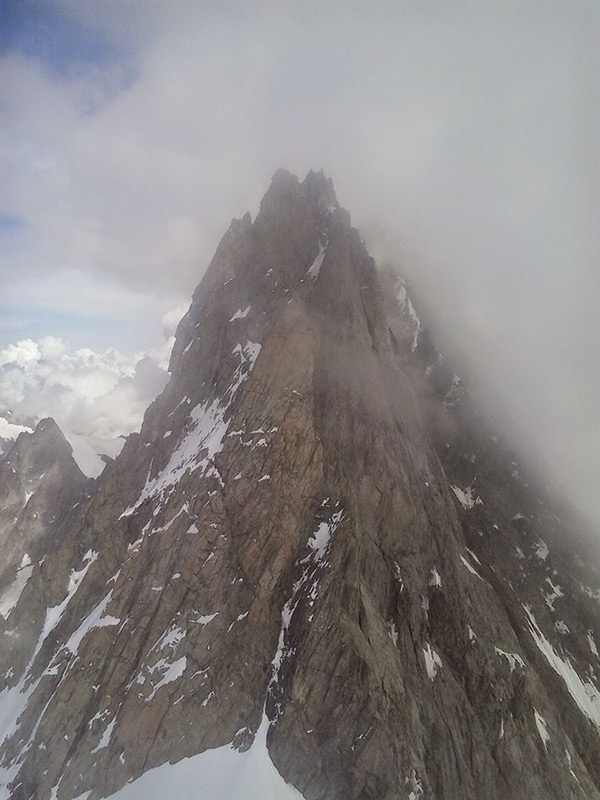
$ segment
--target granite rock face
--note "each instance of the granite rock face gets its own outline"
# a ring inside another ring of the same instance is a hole
[[[45,614],[46,606],[40,564],[57,546],[63,533],[78,516],[80,507],[86,501],[90,483],[73,460],[71,447],[52,418],[40,421],[32,433],[21,433],[0,462],[0,688],[12,686],[24,669],[35,645],[40,615]]]
[[[16,557],[23,555],[22,548],[24,544],[44,554],[48,546],[46,539],[50,531],[52,520],[62,519],[78,499],[87,481],[72,458],[72,449],[53,419],[43,419],[32,434],[22,432],[0,461],[0,557],[3,568]]]
[[[0,657],[6,725],[0,760],[8,796],[17,800],[108,796],[150,768],[226,744],[246,751],[266,714],[269,753],[280,774],[309,800],[334,800],[600,798],[600,580],[598,546],[578,530],[579,523],[545,495],[477,414],[467,390],[428,337],[403,285],[382,277],[324,175],[310,172],[303,183],[283,170],[275,174],[256,219],[233,220],[177,331],[169,384],[148,410],[142,427],[57,536],[49,536],[12,610]],[[4,472],[0,486],[11,509],[22,504],[22,493]]]

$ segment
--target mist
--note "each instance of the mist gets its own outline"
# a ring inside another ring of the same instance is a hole
[[[0,347],[54,335],[75,348],[112,346],[123,352],[162,344],[161,316],[189,300],[232,216],[255,215],[273,172],[282,166],[303,178],[307,170],[323,168],[377,261],[390,264],[408,279],[417,303],[433,321],[437,339],[469,373],[512,439],[555,478],[574,503],[600,523],[599,456],[600,324],[596,308],[600,295],[598,216],[600,146],[598,142],[600,8],[592,3],[551,4],[329,3],[185,3],[50,0],[8,4],[0,53],[0,158],[5,194],[0,212]]]

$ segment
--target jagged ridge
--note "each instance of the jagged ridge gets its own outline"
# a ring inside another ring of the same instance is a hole
[[[106,796],[155,765],[231,743],[242,752],[264,735],[274,764],[310,800],[321,798],[598,797],[597,602],[580,589],[571,556],[560,575],[532,568],[515,586],[511,551],[524,532],[512,512],[529,494],[506,477],[505,463],[491,447],[475,487],[470,447],[487,436],[484,426],[473,425],[459,385],[438,355],[424,345],[423,328],[405,295],[396,308],[383,291],[375,265],[324,175],[310,172],[304,183],[279,170],[255,219],[233,220],[179,327],[171,361],[172,379],[78,517],[31,574],[44,597],[34,614],[20,601],[8,617],[13,630],[32,632],[14,641],[23,669],[4,676],[10,693],[27,708],[1,750],[16,798]],[[547,627],[567,575],[573,598],[560,617],[579,642],[567,652],[551,642]],[[438,422],[452,419],[456,427],[450,449]],[[591,594],[598,587],[597,574],[588,575]]]

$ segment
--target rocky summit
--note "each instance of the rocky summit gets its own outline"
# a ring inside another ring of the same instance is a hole
[[[581,521],[510,451],[434,342],[400,279],[379,271],[324,174],[310,172],[304,181],[278,170],[256,216],[232,221],[179,326],[170,364],[171,381],[147,411],[142,427],[95,482],[82,477],[56,424],[45,420],[32,434],[22,433],[0,464],[0,797],[21,800],[196,798],[200,800],[507,800],[593,800],[600,797],[600,546]]]

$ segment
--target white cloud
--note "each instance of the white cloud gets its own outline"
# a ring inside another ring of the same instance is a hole
[[[37,362],[41,354],[39,345],[30,339],[26,339],[15,344],[11,344],[4,350],[0,352],[0,366],[4,366],[8,364],[13,364],[19,367],[24,367],[32,362]]]
[[[32,429],[28,426],[12,423],[6,418],[0,415],[0,456],[6,451],[7,451],[13,441],[22,433],[31,433]]]
[[[177,305],[164,314],[161,321],[163,333],[167,340],[174,336],[177,326],[181,319],[188,310],[191,303],[187,301]]]
[[[64,431],[109,439],[138,429],[146,407],[163,387],[168,377],[164,367],[167,357],[168,344],[152,356],[143,353],[133,357],[127,356],[112,348],[99,353],[85,347],[71,352],[62,340],[47,335],[36,342],[30,339],[20,341],[0,351],[0,411],[11,411],[14,419],[37,419],[47,416],[53,417]],[[162,366],[157,362],[156,357],[161,358]]]

